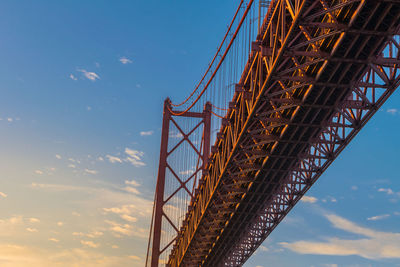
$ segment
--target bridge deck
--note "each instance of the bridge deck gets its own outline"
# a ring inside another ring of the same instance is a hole
[[[269,14],[270,18],[264,25],[264,34],[258,38],[245,69],[233,100],[234,106],[224,121],[208,167],[208,174],[203,178],[177,239],[168,264],[172,266],[237,266],[243,264],[344,148],[400,83],[398,45],[392,37],[398,31],[400,22],[400,4],[396,1],[304,1],[274,1]],[[382,50],[389,44],[397,45],[397,55],[382,55]]]

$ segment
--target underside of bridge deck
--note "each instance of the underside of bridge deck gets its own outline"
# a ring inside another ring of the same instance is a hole
[[[399,43],[400,5],[399,1],[363,1],[347,0],[333,1],[284,0],[272,2],[261,31],[253,46],[247,65],[236,88],[236,92],[213,149],[207,168],[176,241],[169,260],[168,266],[240,266],[245,262],[346,146],[398,86],[400,82],[400,47]]]

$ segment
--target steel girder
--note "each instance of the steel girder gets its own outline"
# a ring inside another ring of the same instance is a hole
[[[223,121],[207,167],[207,172],[202,178],[191,209],[188,213],[169,259],[168,266],[239,266],[243,264],[371,117],[400,83],[400,49],[398,37],[392,37],[399,33],[400,3],[388,1],[330,1],[282,0],[272,2],[261,31],[256,41],[226,117]]]

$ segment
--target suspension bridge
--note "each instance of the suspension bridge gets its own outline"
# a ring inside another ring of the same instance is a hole
[[[193,90],[182,103],[174,103],[167,98],[164,107],[159,166],[146,262],[146,266],[242,266],[376,112],[400,84],[400,0],[278,0],[266,1],[242,0],[207,70]]]

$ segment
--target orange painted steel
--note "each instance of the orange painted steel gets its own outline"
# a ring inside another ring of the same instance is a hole
[[[272,1],[258,36],[254,43],[229,109],[224,117],[209,159],[182,226],[177,235],[167,266],[241,266],[281,221],[400,84],[400,2],[379,0],[278,0]]]

